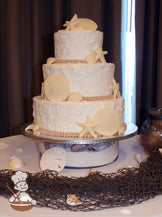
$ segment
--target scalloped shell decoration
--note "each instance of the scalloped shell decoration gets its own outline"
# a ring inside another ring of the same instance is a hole
[[[87,63],[92,64],[96,63],[96,57],[93,55],[90,54],[86,56],[85,59]]]
[[[79,202],[79,200],[75,194],[68,194],[67,196],[66,203],[71,206],[75,206],[80,205],[82,204],[80,200]]]
[[[77,102],[81,101],[82,97],[82,94],[81,93],[76,91],[77,92],[74,92],[70,93],[67,99],[67,101],[72,101]]]
[[[12,156],[10,159],[9,164],[8,163],[9,168],[14,169],[18,169],[22,168],[25,164],[24,163],[21,159],[16,156]]]
[[[49,57],[46,62],[46,64],[53,64],[55,62],[55,58],[53,57]]]
[[[120,117],[119,113],[115,110],[109,107],[105,107],[100,109],[95,113],[93,120],[93,121],[98,124],[95,127],[96,132],[97,132],[102,135],[107,136],[111,136],[118,132],[119,129],[121,124]]]
[[[66,21],[66,22],[63,26],[67,28],[64,30],[68,31],[72,30],[77,31],[87,30],[91,31],[95,31],[97,28],[98,27],[96,23],[90,19],[84,18],[77,18],[79,17],[75,14],[70,21]]]
[[[123,123],[120,127],[118,131],[118,135],[123,135],[125,131],[127,128],[127,127],[126,123]]]
[[[44,82],[44,93],[47,99],[51,101],[63,101],[69,96],[70,90],[70,83],[68,79],[64,74],[60,73],[54,73],[47,77],[47,78]]]
[[[78,18],[79,23],[77,23],[79,24],[72,29],[75,30],[86,30],[95,31],[97,28],[98,27],[96,23],[90,19],[84,18]]]

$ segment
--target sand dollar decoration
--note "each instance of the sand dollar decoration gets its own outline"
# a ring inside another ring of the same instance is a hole
[[[100,109],[95,113],[93,120],[98,125],[95,128],[96,132],[100,133],[102,135],[109,136],[113,135],[117,132],[120,127],[121,123],[120,122],[120,117],[119,113],[115,110],[109,107],[105,107]]]
[[[65,100],[68,96],[70,92],[70,83],[68,79],[64,74],[60,73],[53,73],[45,80],[44,85],[44,90],[45,96],[46,96],[48,100],[53,101],[61,101]]]
[[[85,30],[93,31],[94,29],[94,32],[97,28],[98,27],[96,23],[90,19],[84,18],[78,18],[77,14],[74,14],[74,15],[70,21],[66,21],[66,23],[62,26],[66,27],[65,31],[69,31],[73,30],[77,31],[76,30],[80,31]]]
[[[41,157],[40,164],[40,168],[43,170],[50,169],[48,170],[53,170],[59,172],[64,169],[66,163],[67,157],[67,153],[65,149],[60,147],[53,147],[45,151]]]
[[[82,97],[82,94],[81,93],[76,91],[76,92],[69,93],[71,94],[68,96],[68,101],[72,101],[77,102],[81,101]]]

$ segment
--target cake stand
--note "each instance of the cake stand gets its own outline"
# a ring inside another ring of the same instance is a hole
[[[137,134],[137,130],[138,130],[137,126],[131,123],[127,124],[127,129],[124,133],[123,135],[117,136],[113,136],[109,137],[103,136],[99,138],[73,138],[57,137],[41,135],[37,136],[38,135],[34,135],[32,130],[25,131],[25,128],[30,124],[28,123],[22,127],[22,131],[23,135],[29,137],[34,140],[38,148],[39,154],[40,152],[40,156],[48,149],[54,147],[60,147],[65,149],[67,153],[67,157],[65,167],[68,168],[88,168],[104,166],[110,164],[115,161],[118,157],[119,153],[119,142],[122,140],[128,139],[128,138],[132,137]]]

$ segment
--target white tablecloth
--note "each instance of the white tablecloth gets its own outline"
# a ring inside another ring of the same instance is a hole
[[[104,217],[113,216],[117,217],[128,216],[135,217],[139,216],[144,217],[144,216],[151,217],[162,217],[162,196],[158,196],[153,199],[151,199],[136,205],[125,207],[107,209],[99,211],[83,212],[63,211],[59,210],[55,210],[48,208],[41,208],[35,207],[28,211],[16,211],[11,208],[7,199],[3,197],[0,197],[0,217],[6,217],[10,216],[15,217],[24,216],[39,217],[43,216],[70,217],[92,217],[99,217],[103,216]],[[12,156],[16,156],[20,158],[24,161],[25,165],[21,170],[26,171],[34,172],[39,171],[39,154],[35,145],[34,141],[28,138],[21,135],[16,136],[8,137],[0,139],[0,169],[4,169],[8,168],[9,161]],[[127,166],[136,166],[137,162],[135,158],[135,153],[140,153],[143,159],[147,158],[142,148],[139,144],[137,135],[133,137],[119,142],[119,156],[117,160],[113,163],[107,166],[102,167],[98,168],[99,171],[104,172],[114,172],[120,168]],[[88,175],[89,171],[88,169],[64,169],[59,175],[76,176],[81,176]]]

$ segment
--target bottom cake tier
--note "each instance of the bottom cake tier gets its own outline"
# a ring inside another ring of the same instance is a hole
[[[81,125],[85,125],[86,126],[87,117],[91,118],[90,119],[89,121],[93,120],[94,116],[96,112],[103,108],[110,108],[116,111],[120,117],[120,124],[122,125],[124,122],[124,100],[122,97],[108,100],[89,101],[73,102],[66,101],[62,102],[53,102],[42,99],[41,96],[37,96],[33,98],[33,112],[34,124],[39,127],[40,132],[43,134],[47,134],[47,135],[51,133],[55,136],[59,135],[59,133],[63,133],[59,136],[70,136],[73,137],[75,133],[78,134],[84,129]]]

